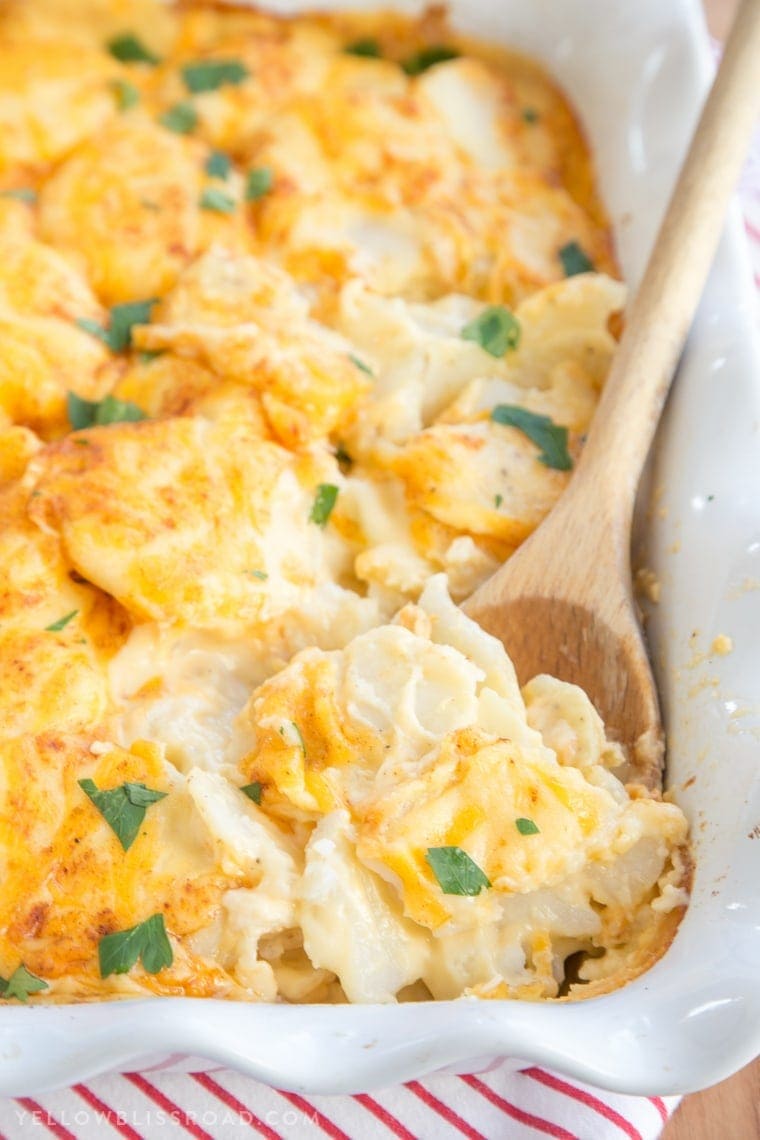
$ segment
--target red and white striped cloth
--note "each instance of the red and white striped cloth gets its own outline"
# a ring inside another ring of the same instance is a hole
[[[128,1140],[163,1140],[173,1136],[207,1140],[226,1140],[250,1135],[272,1140],[426,1140],[524,1140],[549,1137],[564,1140],[656,1140],[680,1098],[622,1096],[600,1091],[536,1067],[516,1073],[502,1067],[476,1076],[439,1075],[365,1095],[333,1097],[305,1096],[273,1090],[243,1075],[225,1070],[190,1075],[163,1071],[144,1074],[110,1075],[36,1098],[0,1099],[0,1140],[28,1139],[31,1132],[64,1140],[99,1140],[113,1134]],[[740,186],[756,285],[760,292],[760,131]]]
[[[0,1134],[8,1140],[27,1139],[31,1131],[65,1140],[101,1140],[112,1133],[128,1140],[163,1140],[173,1136],[209,1140],[226,1140],[250,1135],[272,1140],[373,1140],[506,1140],[550,1137],[565,1140],[655,1140],[679,1099],[632,1097],[603,1093],[535,1067],[516,1074],[500,1069],[477,1076],[435,1076],[367,1095],[324,1097],[278,1092],[230,1070],[186,1075],[165,1072],[108,1076],[34,1099],[26,1097],[0,1102]]]

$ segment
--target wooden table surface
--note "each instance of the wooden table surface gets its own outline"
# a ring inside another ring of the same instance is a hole
[[[686,1097],[663,1133],[662,1140],[760,1140],[760,1058],[734,1077],[704,1092]],[[724,39],[737,5],[737,0],[704,0],[710,31],[718,38]]]
[[[758,1140],[760,1136],[760,1059],[730,1079],[704,1092],[690,1095],[684,1099],[662,1134],[662,1140]]]

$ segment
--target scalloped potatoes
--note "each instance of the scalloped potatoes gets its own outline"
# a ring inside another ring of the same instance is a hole
[[[537,527],[569,481],[610,363],[624,298],[582,134],[561,94],[533,64],[455,37],[436,8],[414,20],[395,14],[279,17],[212,5],[85,0],[29,5],[10,0],[0,13],[0,831],[0,998],[62,1001],[159,993],[255,1000],[384,1002],[466,996],[544,999],[604,992],[644,969],[666,948],[687,898],[686,822],[678,808],[641,786],[583,692],[548,676],[520,688],[506,652],[455,607]]]

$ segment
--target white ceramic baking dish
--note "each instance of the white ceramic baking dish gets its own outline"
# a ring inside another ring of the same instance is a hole
[[[641,513],[645,558],[662,581],[662,596],[649,621],[669,740],[668,781],[692,821],[696,870],[692,903],[669,953],[647,974],[615,994],[573,1005],[463,1001],[379,1007],[289,1007],[181,999],[0,1010],[0,1094],[24,1094],[74,1082],[110,1069],[148,1068],[166,1054],[193,1054],[243,1071],[281,1088],[322,1093],[367,1090],[451,1066],[462,1072],[497,1056],[546,1065],[603,1087],[629,1093],[658,1094],[691,1091],[728,1076],[760,1051],[760,441],[760,362],[749,273],[737,225],[728,226],[656,447],[651,476],[654,507]],[[593,147],[626,278],[636,284],[712,69],[699,0],[455,0],[452,14],[462,30],[509,44],[544,61],[566,89],[585,122]],[[723,658],[710,653],[711,642],[719,633],[733,638],[733,652]],[[272,6],[291,13],[309,5],[282,3]]]

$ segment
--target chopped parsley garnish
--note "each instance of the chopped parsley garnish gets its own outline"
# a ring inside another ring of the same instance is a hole
[[[249,75],[248,69],[242,61],[234,59],[212,59],[186,64],[182,69],[182,76],[189,93],[196,94],[213,91],[226,84],[238,85],[245,81]]]
[[[306,747],[304,739],[300,729],[294,721],[286,721],[280,727],[279,732],[285,742],[290,745],[299,747],[305,758],[306,754]]]
[[[351,467],[353,464],[353,459],[341,443],[336,449],[335,453],[335,457],[338,463],[343,467]]]
[[[497,510],[500,508],[503,502],[503,496],[497,493],[494,497],[494,505]]]
[[[150,321],[152,308],[157,304],[157,298],[152,298],[144,301],[130,302],[117,305],[111,309],[110,318],[109,333],[111,346],[114,352],[121,352],[127,350],[131,344],[132,329],[135,325],[146,324]]]
[[[539,120],[540,116],[538,112],[533,108],[527,107],[522,110],[521,116],[524,122],[528,124],[534,124]]]
[[[321,527],[325,527],[334,508],[340,488],[331,484],[324,483],[318,485],[314,501],[308,519]]]
[[[502,425],[511,426],[523,432],[542,451],[538,458],[545,466],[558,470],[571,470],[573,463],[567,448],[568,436],[568,428],[554,424],[550,417],[533,413],[522,407],[510,405],[498,405],[492,410],[491,420]]]
[[[246,785],[241,786],[240,790],[257,805],[261,805],[262,785],[258,780]]]
[[[158,122],[167,129],[179,134],[189,134],[198,124],[198,114],[192,103],[184,102],[173,105],[158,117]]]
[[[78,781],[80,787],[86,794],[114,832],[125,851],[129,850],[137,837],[148,807],[166,797],[167,793],[153,790],[140,783],[127,782],[110,790],[100,790],[90,778]]]
[[[422,49],[400,63],[402,68],[408,76],[418,76],[430,68],[440,63],[452,60],[459,57],[460,53],[455,49],[446,45],[433,45]]]
[[[78,614],[79,610],[75,610],[68,613],[46,627],[44,627],[46,632],[61,632]]]
[[[596,268],[594,264],[579,244],[572,240],[559,249],[559,257],[566,277],[592,271]]]
[[[374,373],[370,367],[362,360],[354,354],[349,354],[349,358],[354,365],[361,371],[371,377],[374,377]]]
[[[125,111],[137,105],[140,101],[140,91],[131,83],[122,79],[115,79],[111,85],[119,110]]]
[[[540,829],[532,819],[521,817],[515,820],[516,827],[519,833],[524,836],[539,834]]]
[[[83,399],[72,392],[67,392],[67,413],[72,430],[77,431],[86,429],[93,426],[105,426],[122,422],[138,422],[146,418],[145,413],[135,404],[130,401],[122,401],[110,394],[100,401],[90,401]]]
[[[344,53],[365,58],[373,58],[377,59],[382,58],[382,54],[379,42],[376,39],[368,37],[358,39],[343,48]]]
[[[108,39],[106,46],[111,55],[118,60],[125,63],[140,62],[156,65],[160,62],[160,58],[153,53],[132,33],[125,33]]]
[[[209,176],[223,180],[227,180],[232,168],[232,160],[228,155],[220,151],[213,151],[206,160],[205,167],[205,171]]]
[[[138,422],[146,418],[145,414],[134,402],[121,400],[110,394],[99,403],[95,413],[95,424],[100,427],[122,422]]]
[[[482,890],[490,887],[491,883],[484,873],[465,851],[456,846],[428,847],[425,857],[432,870],[439,885],[444,894],[467,896],[477,896]]]
[[[157,350],[143,350],[138,353],[140,363],[147,365],[151,363],[158,358],[164,355],[167,350],[163,349]]]
[[[92,318],[76,318],[75,323],[77,327],[100,340],[110,347],[110,337],[108,329],[107,329]]]
[[[252,577],[263,581],[268,579],[268,575],[266,572],[256,569],[243,571],[247,574]]]
[[[173,952],[166,932],[163,914],[157,913],[139,924],[129,929],[104,936],[100,941],[98,949],[101,979],[114,974],[127,973],[140,959],[147,973],[156,974],[173,963]]]
[[[14,971],[8,979],[0,978],[0,996],[7,1000],[14,998],[26,1004],[30,995],[48,989],[47,983],[30,972],[22,963]]]
[[[247,175],[245,191],[245,199],[250,202],[259,200],[271,191],[273,185],[274,177],[272,169],[268,167],[260,167],[252,170]]]
[[[11,199],[23,202],[29,204],[34,204],[37,200],[38,195],[35,189],[21,187],[23,188],[14,188],[0,191],[0,198]]]
[[[517,349],[520,339],[521,327],[518,321],[508,309],[498,304],[487,307],[461,330],[462,339],[473,341],[491,355],[497,358],[503,357],[507,351]]]
[[[214,212],[221,213],[233,213],[236,208],[236,203],[233,198],[217,187],[208,187],[203,192],[200,199],[200,203],[201,208]]]
[[[132,330],[135,325],[146,324],[150,322],[152,308],[158,303],[156,297],[144,301],[130,302],[117,305],[111,309],[108,326],[104,327],[90,318],[80,318],[75,321],[78,327],[101,340],[114,352],[124,352],[131,346]]]

